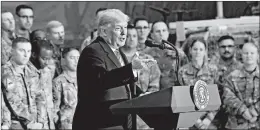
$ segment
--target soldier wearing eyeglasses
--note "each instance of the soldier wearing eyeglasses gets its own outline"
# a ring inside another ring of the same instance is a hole
[[[19,37],[23,37],[28,39],[28,40],[30,39],[30,35],[32,24],[33,26],[34,15],[33,8],[31,6],[27,5],[19,5],[16,7],[17,25],[16,32],[18,36]]]
[[[141,18],[136,18],[134,22],[134,25],[137,31],[138,39],[138,43],[139,43],[137,47],[137,50],[140,51],[144,50],[146,48],[145,44],[144,44],[148,37],[150,30],[148,20],[145,18],[139,17]]]
[[[219,38],[217,42],[218,42],[219,53],[219,57],[217,57],[213,58],[210,62],[210,64],[216,65],[218,70],[219,79],[218,80],[219,85],[222,84],[223,84],[223,80],[225,77],[226,76],[236,69],[238,69],[242,67],[242,64],[238,61],[236,60],[235,55],[235,44],[233,36],[225,35]],[[219,128],[224,128],[225,123],[227,122],[227,118],[225,110],[225,106],[221,106],[220,110],[212,123]],[[220,94],[223,93],[222,90],[222,88],[220,88]]]
[[[241,67],[243,65],[238,61],[236,60],[235,55],[236,50],[234,38],[233,37],[228,35],[223,35],[225,36],[221,36],[218,40],[219,56],[218,58],[212,58],[215,60],[211,60],[210,63],[213,64],[217,65],[218,69],[219,77],[219,82],[222,83],[222,81],[225,75],[227,75],[234,70]]]

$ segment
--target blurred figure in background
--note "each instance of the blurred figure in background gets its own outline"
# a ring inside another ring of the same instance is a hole
[[[33,42],[39,40],[47,40],[45,31],[42,29],[37,29],[33,31],[30,33],[30,41]]]
[[[15,31],[15,21],[12,13],[8,11],[2,11],[1,14],[1,65],[3,65],[8,61],[9,61],[11,57],[12,41],[16,38]]]
[[[36,58],[35,53],[36,48],[35,50],[36,46],[37,45],[33,45],[38,42],[35,42],[41,40],[46,40],[46,34],[44,30],[40,29],[35,29],[37,30],[32,31],[30,35],[30,41],[32,45],[32,51],[31,58]]]
[[[58,21],[51,21],[46,24],[46,29],[47,41],[48,39],[53,46],[54,48],[54,57],[56,65],[56,71],[57,75],[61,74],[63,70],[62,65],[63,67],[63,63],[61,61],[61,54],[63,49],[62,46],[64,45],[65,35],[64,27],[62,23]]]
[[[138,38],[138,42],[137,49],[139,51],[141,51],[146,48],[145,42],[147,39],[150,32],[149,24],[147,19],[145,18],[136,18],[134,21],[134,25],[137,31]]]
[[[176,52],[173,50],[166,50],[168,49],[162,50],[156,47],[150,48],[152,47],[147,47],[142,51],[143,53],[151,55],[157,62],[159,66],[161,73],[160,85],[160,89],[162,89],[174,86],[175,85],[179,85],[177,77],[177,68],[179,68],[187,63],[188,63],[188,59],[184,52],[181,49],[177,48],[179,56],[177,58]],[[162,21],[157,21],[153,23],[151,30],[151,36],[155,44],[162,44],[162,40],[168,41],[167,40],[169,36],[168,26]],[[177,59],[179,60],[179,64],[176,63]],[[169,47],[171,46],[167,45],[165,45]]]
[[[246,15],[252,16],[253,15],[259,16],[260,14],[260,2],[258,1],[246,1],[247,5],[245,9],[243,14]]]

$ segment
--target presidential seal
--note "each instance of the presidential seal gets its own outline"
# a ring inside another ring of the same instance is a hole
[[[196,106],[199,110],[205,109],[207,106],[209,102],[209,91],[208,91],[206,82],[202,81],[203,80],[199,80],[195,83],[194,87],[193,92],[194,101]]]

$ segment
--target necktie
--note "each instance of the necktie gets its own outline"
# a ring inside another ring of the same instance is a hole
[[[120,53],[119,50],[115,50],[114,52],[121,65],[124,66],[124,62]]]
[[[132,114],[128,114],[127,116],[127,120],[126,125],[127,130],[133,130],[133,119],[137,119],[135,118],[134,118]],[[124,62],[120,53],[119,50],[115,50],[114,52],[121,65],[124,66]],[[129,87],[130,86],[126,86],[128,98],[131,99],[132,99],[131,91]]]

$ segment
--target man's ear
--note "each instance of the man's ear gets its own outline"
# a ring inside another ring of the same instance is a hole
[[[101,35],[106,37],[108,33],[108,30],[106,28],[102,27],[100,29],[100,33]]]
[[[154,36],[153,32],[150,32],[150,35],[153,40],[154,38]]]
[[[20,18],[16,13],[14,17],[15,18],[15,22],[18,23],[19,22],[19,18]]]
[[[11,52],[11,56],[14,56],[14,49],[12,47]]]

